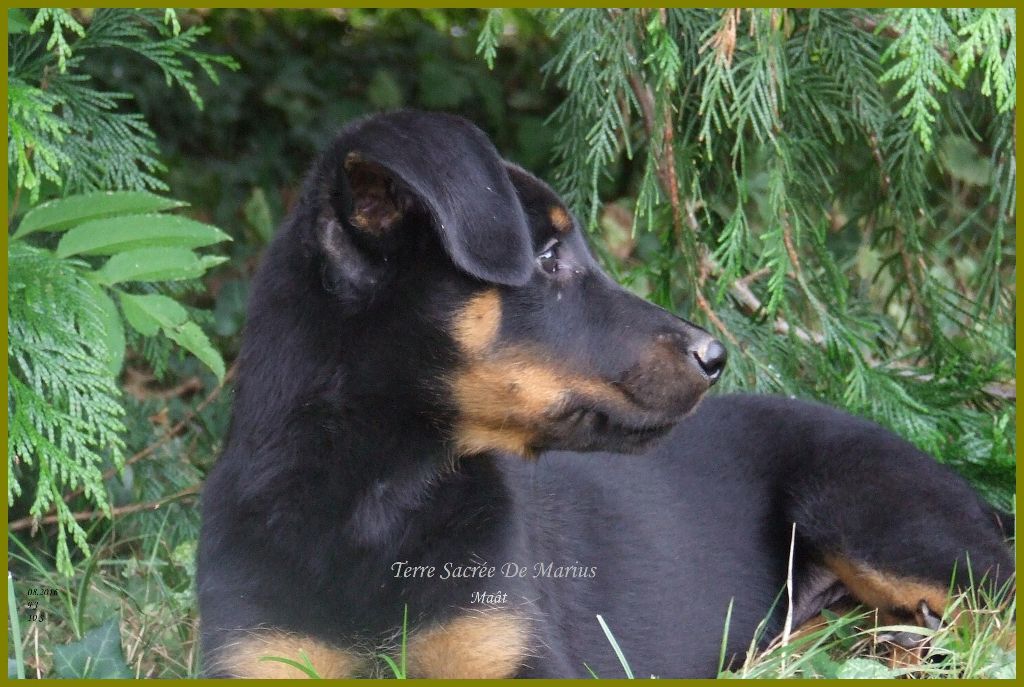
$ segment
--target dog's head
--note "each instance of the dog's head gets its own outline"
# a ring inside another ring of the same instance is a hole
[[[573,215],[549,187],[523,170],[502,160],[485,135],[464,119],[440,114],[401,112],[369,118],[349,127],[321,160],[312,180],[316,203],[315,236],[321,267],[321,283],[336,307],[320,316],[343,318],[351,331],[360,331],[358,348],[344,354],[359,361],[350,380],[388,390],[397,407],[428,415],[459,455],[498,450],[530,456],[547,449],[637,451],[664,433],[694,406],[720,375],[726,359],[725,348],[703,330],[627,292],[600,270]]]

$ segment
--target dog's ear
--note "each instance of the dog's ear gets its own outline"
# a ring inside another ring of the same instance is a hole
[[[573,221],[571,214],[557,193],[547,184],[514,163],[505,162],[506,170],[518,195],[528,222],[533,227],[548,227],[557,234],[572,231]]]
[[[534,269],[532,242],[523,209],[499,155],[483,133],[462,118],[434,113],[399,112],[373,117],[342,134],[334,154],[334,183],[330,193],[330,205],[339,221],[365,251],[385,251],[406,238],[401,234],[416,230],[416,224],[432,225],[453,263],[468,274],[487,282],[516,286],[527,282]]]

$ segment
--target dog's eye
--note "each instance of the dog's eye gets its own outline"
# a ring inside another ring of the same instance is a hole
[[[559,267],[559,254],[560,242],[556,240],[552,240],[545,248],[542,252],[538,254],[537,259],[542,269],[546,272],[552,274],[558,271]]]

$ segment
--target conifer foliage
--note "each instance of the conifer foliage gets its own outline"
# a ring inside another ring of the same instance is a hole
[[[195,252],[229,238],[215,227],[167,212],[185,204],[159,196],[146,189],[164,190],[154,134],[141,115],[130,108],[131,95],[97,88],[85,65],[86,56],[98,50],[127,50],[142,56],[162,72],[168,85],[181,87],[197,106],[203,106],[194,82],[194,67],[216,79],[216,65],[232,66],[232,61],[196,50],[193,43],[204,33],[200,25],[182,30],[174,11],[97,10],[79,18],[62,9],[41,9],[31,14],[17,10],[9,12],[8,163],[13,176],[8,254],[8,353],[9,365],[8,504],[27,491],[32,517],[56,516],[56,562],[59,572],[71,574],[69,536],[87,552],[87,536],[67,501],[77,493],[107,514],[111,507],[103,482],[105,470],[123,465],[124,407],[118,382],[127,344],[134,341],[159,371],[173,342],[198,358],[220,379],[225,375],[223,359],[184,306],[172,297],[225,258]]]
[[[1015,85],[1015,9],[729,9],[571,9],[536,13],[559,46],[545,73],[565,94],[550,123],[558,129],[556,185],[606,249],[608,266],[638,291],[706,326],[728,343],[732,357],[724,388],[792,394],[821,399],[876,419],[962,471],[1002,506],[1009,506],[1014,477]],[[489,60],[499,59],[506,10],[494,10],[483,26],[478,51]]]

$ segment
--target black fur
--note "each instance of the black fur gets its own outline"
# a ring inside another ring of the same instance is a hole
[[[637,674],[682,677],[714,675],[730,602],[729,655],[743,653],[762,618],[769,617],[765,640],[780,630],[785,604],[772,607],[785,581],[792,523],[796,522],[795,614],[800,621],[847,592],[826,566],[833,555],[890,575],[945,588],[956,570],[961,583],[967,566],[999,585],[1012,577],[1013,564],[994,513],[958,476],[881,427],[832,409],[794,399],[751,396],[712,396],[693,409],[724,361],[707,333],[625,292],[599,270],[577,226],[558,234],[548,219],[559,198],[527,172],[503,162],[479,129],[453,116],[401,111],[350,125],[313,168],[300,201],[274,241],[254,282],[227,447],[205,485],[198,583],[204,655],[210,659],[250,632],[270,629],[298,633],[334,647],[391,646],[407,606],[412,634],[474,609],[473,592],[504,592],[508,608],[529,619],[530,645],[514,673],[523,676],[587,677],[585,663],[602,677],[620,676],[620,667],[594,616],[604,616]],[[458,338],[453,320],[471,300],[490,291],[498,295],[500,322],[492,347],[547,366],[568,391],[523,428],[525,460],[498,450],[459,451],[459,427],[472,408],[460,407],[453,380],[477,363]],[[403,560],[415,565],[525,564],[526,578],[396,579],[393,565]],[[567,577],[533,576],[535,563],[568,570]],[[535,259],[555,237],[560,241],[554,258]],[[915,598],[905,608],[882,609],[913,614]],[[210,674],[231,674],[208,661]]]

